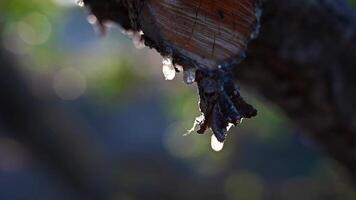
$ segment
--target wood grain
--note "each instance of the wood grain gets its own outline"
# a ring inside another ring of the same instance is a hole
[[[153,18],[153,22],[159,31],[160,35],[164,41],[177,49],[181,53],[190,58],[197,60],[204,60],[200,62],[204,65],[213,65],[220,61],[233,57],[237,57],[244,53],[251,35],[256,29],[257,20],[256,13],[256,0],[226,0],[223,2],[216,0],[148,0],[146,4],[144,13],[151,16],[146,18]]]

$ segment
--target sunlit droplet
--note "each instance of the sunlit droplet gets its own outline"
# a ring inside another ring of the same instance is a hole
[[[217,152],[222,150],[224,145],[224,143],[219,141],[218,140],[214,134],[212,134],[211,139],[211,146],[214,151],[218,151]]]
[[[186,84],[190,84],[194,83],[195,79],[196,70],[194,68],[190,68],[186,70],[185,70],[183,75],[183,79]]]
[[[89,15],[87,18],[88,23],[92,24],[93,25],[97,23],[98,21],[95,15]]]
[[[83,7],[85,6],[85,4],[83,0],[77,0],[76,3],[78,6]]]
[[[175,66],[176,71],[181,72],[184,70],[183,66],[178,64],[173,65]]]
[[[135,47],[135,48],[139,49],[143,49],[145,46],[144,41],[142,37],[143,33],[144,32],[140,31],[135,33],[134,34],[132,38],[133,43]]]
[[[229,123],[227,127],[226,128],[227,131],[229,131],[234,125],[235,124]]]
[[[126,35],[130,38],[131,38],[133,43],[135,47],[135,48],[139,49],[143,49],[145,46],[144,41],[142,37],[144,33],[142,32],[144,31],[136,31],[126,30],[122,30],[121,32]]]
[[[173,64],[171,59],[169,58],[164,58],[162,62],[163,65],[162,70],[163,73],[166,80],[173,80],[175,78],[175,74],[176,72]]]

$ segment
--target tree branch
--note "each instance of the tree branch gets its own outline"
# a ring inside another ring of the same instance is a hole
[[[274,104],[279,106],[294,123],[304,130],[307,136],[311,138],[333,157],[345,166],[356,181],[356,113],[356,82],[354,78],[356,61],[356,13],[345,0],[291,0],[287,1],[275,0],[265,0],[260,35],[257,40],[252,41],[248,48],[247,57],[239,66],[235,67],[235,78],[256,91]],[[130,17],[130,12],[137,16],[137,9],[130,7],[125,7],[125,1],[112,1],[84,0],[100,21],[110,20],[117,22],[127,29],[136,30],[136,25],[141,23]],[[156,43],[155,48],[161,49]],[[120,18],[119,14],[126,16]],[[154,37],[151,33],[150,37]]]
[[[301,0],[287,1],[267,0],[265,4],[260,37],[249,46],[247,59],[234,71],[236,79],[251,87],[274,104],[278,105],[294,123],[304,130],[308,135],[334,158],[342,163],[349,171],[356,181],[356,82],[354,78],[356,61],[356,12],[343,0],[330,1],[326,0]]]

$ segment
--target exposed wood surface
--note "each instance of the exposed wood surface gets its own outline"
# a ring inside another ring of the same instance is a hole
[[[242,63],[234,68],[236,79],[282,109],[289,118],[311,139],[330,155],[346,167],[356,181],[356,83],[355,75],[356,57],[356,12],[346,0],[264,0],[264,5],[260,36],[248,46],[247,57]],[[128,15],[140,15],[140,7],[124,7],[118,8],[112,1],[84,0],[99,18],[105,18],[105,13],[128,13]],[[139,23],[144,23],[142,19],[129,17],[129,22],[123,18],[118,23],[131,25],[123,27],[135,29]],[[168,53],[164,51],[164,44],[150,44],[150,46],[159,50],[164,55]],[[149,38],[154,38],[156,32],[152,31],[147,33]],[[121,1],[122,5],[127,5],[127,1]],[[192,64],[186,61],[186,65]],[[134,1],[140,3],[145,1]],[[181,61],[185,59],[176,58]],[[96,12],[97,7],[100,12]]]
[[[206,1],[200,0],[184,0],[176,1],[148,0],[142,12],[148,15],[154,16],[146,16],[142,19],[152,18],[152,22],[151,26],[156,26],[157,34],[161,33],[163,40],[175,47],[188,56],[198,59],[205,59],[209,61],[218,61],[241,55],[245,51],[247,42],[250,38],[250,35],[255,31],[257,22],[256,15],[257,6],[254,0],[245,0],[239,1],[231,0],[227,0],[222,3],[220,1],[210,0]]]

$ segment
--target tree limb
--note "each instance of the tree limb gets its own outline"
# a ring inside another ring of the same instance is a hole
[[[346,167],[356,181],[356,82],[354,78],[356,61],[356,12],[343,0],[301,0],[285,1],[269,0],[264,3],[265,5],[260,36],[257,40],[252,42],[248,49],[247,58],[235,71],[235,77],[244,84],[252,88],[282,109],[290,119],[307,133],[310,138]]]
[[[274,104],[280,107],[293,122],[305,131],[306,135],[330,154],[329,155],[339,161],[348,169],[354,180],[356,180],[356,113],[356,82],[354,78],[356,61],[356,13],[345,0],[291,0],[287,1],[275,0],[265,0],[262,19],[260,36],[255,40],[251,42],[248,48],[247,57],[239,66],[235,67],[235,78],[256,91]],[[138,22],[130,18],[130,13],[138,12],[133,8],[125,8],[125,1],[113,1],[83,0],[100,20],[109,20],[118,22],[126,29],[134,29]]]

